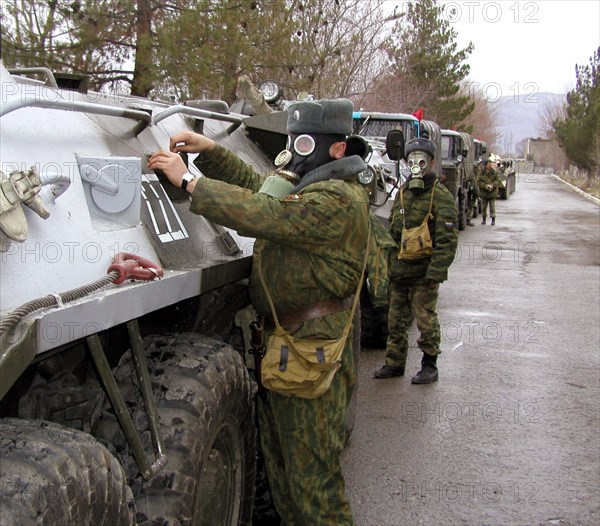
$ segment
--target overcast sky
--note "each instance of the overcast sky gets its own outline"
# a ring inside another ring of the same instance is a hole
[[[520,103],[524,97],[533,97],[536,92],[565,93],[575,87],[575,64],[587,64],[594,51],[600,46],[600,0],[438,0],[439,5],[445,6],[444,16],[458,33],[457,42],[461,50],[473,41],[474,49],[468,60],[471,70],[468,80],[479,83],[486,93],[489,100],[508,95],[518,98]],[[406,6],[413,0],[385,0],[388,8],[398,7],[400,11],[406,11]]]
[[[476,0],[440,0],[440,4],[445,6],[444,15],[458,33],[457,42],[462,49],[471,41],[475,48],[468,61],[471,67],[470,80],[487,87],[488,97],[493,98],[495,91],[501,90],[500,95],[527,97],[537,92],[565,93],[575,86],[575,64],[587,64],[594,51],[600,46],[600,0],[519,0],[486,1]]]

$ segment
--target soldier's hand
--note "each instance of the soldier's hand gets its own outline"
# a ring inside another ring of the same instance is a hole
[[[149,169],[155,170],[157,169],[162,170],[172,184],[178,187],[181,187],[182,177],[188,170],[183,160],[179,154],[173,152],[163,151],[158,151],[149,158],[147,165]]]
[[[216,142],[201,134],[186,131],[176,134],[170,138],[170,151],[176,153],[180,152],[193,153],[201,153],[215,150]]]

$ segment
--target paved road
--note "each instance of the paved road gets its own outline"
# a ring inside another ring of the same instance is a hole
[[[459,255],[451,267],[449,281],[441,286],[439,311],[443,332],[439,382],[426,386],[411,385],[409,378],[417,371],[420,358],[413,326],[407,377],[376,381],[371,375],[383,362],[384,350],[364,349],[361,356],[358,413],[352,437],[344,456],[347,490],[357,526],[536,525],[600,525],[600,331],[600,257],[599,206],[574,193],[550,175],[520,175],[516,191],[508,201],[497,201],[497,227],[477,225],[459,234]]]

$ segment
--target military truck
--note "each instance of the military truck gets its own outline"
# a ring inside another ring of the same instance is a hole
[[[468,210],[472,205],[472,196],[471,187],[475,182],[475,148],[472,136],[468,133],[444,129],[442,133],[442,170],[446,186],[455,198],[458,212],[458,229],[463,231],[466,227]]]
[[[269,155],[258,146],[270,143],[269,134],[278,134],[286,114],[276,113],[275,124],[232,112],[222,101],[194,101],[171,105],[143,98],[88,92],[84,78],[64,77],[41,67],[9,72],[0,62],[1,106],[0,256],[2,260],[0,306],[0,524],[97,525],[166,524],[211,525],[250,524],[253,516],[257,451],[254,408],[255,391],[249,325],[255,318],[246,290],[254,241],[189,212],[189,196],[146,167],[148,155],[168,146],[170,136],[183,130],[203,132],[262,172],[273,168]],[[198,173],[189,156],[189,171]]]
[[[422,120],[420,124],[420,137],[428,137],[435,145],[437,151],[434,167],[438,179],[440,179],[442,175],[442,164],[440,156],[442,151],[442,135],[440,126],[436,122],[427,120]]]

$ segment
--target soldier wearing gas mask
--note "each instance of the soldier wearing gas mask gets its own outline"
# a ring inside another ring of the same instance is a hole
[[[349,321],[352,299],[360,286],[370,222],[367,194],[356,176],[367,167],[359,156],[345,157],[346,137],[352,133],[352,103],[346,99],[333,100],[294,102],[288,108],[287,131],[289,135],[287,149],[278,156],[276,172],[265,175],[257,173],[234,154],[203,135],[186,132],[171,137],[170,150],[153,154],[148,163],[149,169],[162,169],[172,183],[192,193],[190,211],[255,238],[253,265],[249,286],[252,303],[259,313],[269,318],[271,311],[259,274],[259,266],[262,271],[280,323],[294,338],[338,340]],[[273,500],[284,524],[297,524],[349,526],[354,522],[346,496],[340,458],[346,439],[345,416],[356,378],[351,337],[344,345],[341,364],[328,391],[314,399],[287,397],[273,391],[258,399],[259,433]],[[190,175],[177,152],[198,153],[194,163],[205,177]],[[265,331],[272,332],[273,327],[266,324]]]
[[[454,258],[457,246],[457,209],[452,195],[437,179],[433,169],[436,152],[434,143],[428,139],[420,138],[406,142],[405,153],[411,174],[396,198],[390,217],[390,232],[400,248],[397,255],[390,263],[390,298],[388,318],[389,335],[387,340],[385,364],[373,373],[375,378],[388,378],[404,375],[408,351],[408,331],[415,317],[420,335],[418,346],[422,352],[421,369],[410,381],[416,384],[426,384],[438,380],[437,358],[440,353],[440,327],[436,309],[440,283],[447,279],[447,271]],[[415,231],[419,233],[414,249],[406,244],[409,237],[414,238]]]

